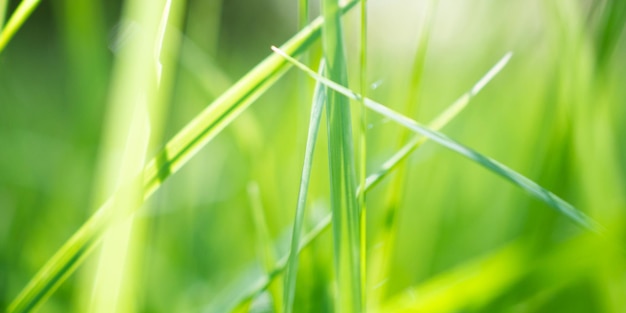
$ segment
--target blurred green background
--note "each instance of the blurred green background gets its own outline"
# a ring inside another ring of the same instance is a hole
[[[439,0],[431,11],[432,23],[420,95],[420,109],[415,119],[426,123],[466,91],[506,52],[513,51],[512,61],[443,133],[519,171],[595,218],[606,227],[608,240],[598,239],[495,175],[431,142],[410,156],[397,217],[398,231],[386,285],[385,303],[410,302],[440,303],[429,312],[623,312],[626,308],[626,266],[623,249],[626,192],[626,2],[620,0]],[[123,1],[43,1],[0,55],[0,307],[3,311],[35,274],[107,197],[96,189],[99,157],[116,48],[142,27],[121,19]],[[310,101],[304,85],[311,89],[314,82],[293,69],[211,142],[155,194],[135,217],[143,224],[142,236],[131,297],[137,312],[205,312],[229,310],[229,298],[263,274],[252,207],[260,203],[279,255],[285,254],[294,214],[305,144]],[[174,81],[162,132],[148,151],[149,157],[207,105],[271,52],[269,46],[281,44],[297,32],[297,2],[284,0],[191,0],[184,2],[180,27],[167,33],[180,39],[180,51],[169,74]],[[428,0],[369,0],[368,5],[368,96],[399,111],[407,100],[411,71]],[[300,256],[295,312],[319,312],[332,310],[332,235],[328,231]],[[373,172],[400,147],[401,126],[368,112],[367,173]],[[307,229],[330,210],[326,134],[321,130],[316,152],[307,213]],[[92,257],[41,307],[42,312],[81,311],[94,261]],[[368,194],[367,251],[375,253],[389,195],[389,177]],[[355,9],[344,17],[350,85],[358,90],[359,14]],[[251,312],[272,311],[271,297],[264,293],[254,299]],[[319,61],[320,43],[310,50],[311,65]],[[311,15],[319,15],[319,3],[311,1]],[[7,13],[12,12],[19,2],[9,0]]]

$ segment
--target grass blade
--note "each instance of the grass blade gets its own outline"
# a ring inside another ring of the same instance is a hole
[[[602,227],[592,219],[565,201],[526,177],[516,172],[499,162],[481,154],[451,139],[445,135],[439,132],[424,126],[413,120],[399,113],[394,111],[383,105],[367,98],[363,98],[365,102],[366,107],[406,127],[471,160],[485,168],[507,180],[524,190],[537,199],[543,202],[554,209],[558,212],[577,224],[591,231],[598,233],[602,232]],[[361,101],[361,96],[349,89],[337,83],[320,76],[280,50],[274,47],[274,51],[280,54],[298,67],[306,72],[315,79],[322,82],[327,86],[349,98],[357,101]],[[481,80],[477,86],[476,90],[480,90],[484,85]],[[503,59],[503,61],[511,57],[508,53]]]
[[[159,188],[163,181],[177,171],[205,145],[274,83],[287,70],[287,64],[280,56],[270,55],[203,111],[172,139],[168,142],[163,150],[147,164],[140,175],[117,190],[109,199],[54,255],[33,278],[10,305],[8,312],[29,312],[58,287],[76,268],[92,250],[95,244],[99,242],[101,235],[117,217],[113,216],[111,208],[133,184],[139,183],[143,185],[143,195],[134,206],[135,210]],[[307,49],[319,36],[323,18],[318,18],[282,46],[284,50],[297,54]],[[343,7],[342,12],[346,12],[358,2],[354,1]]]
[[[0,52],[2,52],[8,43],[26,20],[37,6],[41,0],[23,0],[18,6],[14,13],[11,16],[4,27],[0,27],[2,30],[0,33]]]
[[[331,193],[331,207],[333,214],[333,230],[335,269],[337,280],[337,300],[335,304],[336,312],[361,312],[361,301],[360,238],[360,222],[356,196],[356,182],[352,138],[350,108],[348,99],[333,91],[328,90],[327,118],[328,138],[329,170]],[[323,0],[322,5],[322,11],[326,22],[323,27],[322,32],[323,54],[327,63],[327,76],[341,84],[347,84],[347,69],[345,61],[345,52],[338,0]]]
[[[326,99],[325,87],[322,84],[318,83],[315,88],[312,105],[303,166],[295,216],[286,276],[285,277],[285,289],[283,311],[287,313],[292,312],[295,294],[297,270],[298,266],[298,247],[300,240],[305,214],[306,203],[315,147],[322,113]],[[322,74],[325,66],[323,58],[319,67],[319,73]]]
[[[383,163],[381,169],[368,176],[364,185],[361,185],[358,192],[361,190],[366,194],[391,172],[398,168],[399,163],[410,153],[414,151],[427,141],[429,137],[417,136],[396,153],[389,159]],[[441,129],[459,114],[467,105],[472,97],[480,90],[475,87],[479,85],[483,86],[503,68],[504,62],[499,62],[468,92],[463,95],[430,123],[429,127],[435,129]],[[330,227],[332,218],[329,213],[321,222],[300,241],[298,253],[307,246],[319,235]],[[257,286],[240,298],[240,302],[250,298],[263,292],[274,278],[286,268],[286,257],[284,260],[277,262],[273,274],[263,279],[270,279],[265,283]]]
[[[361,306],[365,308],[365,299],[367,296],[366,292],[367,288],[367,260],[366,256],[367,246],[367,214],[365,193],[357,193],[359,211],[360,213],[360,256],[361,278],[361,289],[362,301]],[[367,0],[361,0],[360,23],[360,90],[362,95],[366,98],[367,84]],[[367,113],[363,102],[360,111],[359,146],[359,186],[364,186],[367,176]]]

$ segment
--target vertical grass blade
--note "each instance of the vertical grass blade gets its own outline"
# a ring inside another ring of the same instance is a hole
[[[18,6],[14,13],[11,16],[4,27],[0,27],[2,30],[0,33],[0,52],[2,52],[8,43],[33,11],[39,4],[40,0],[23,0]]]
[[[562,199],[526,177],[518,173],[497,161],[481,154],[474,150],[455,141],[443,134],[420,124],[412,119],[392,110],[385,106],[368,98],[364,98],[366,107],[432,140],[440,145],[469,159],[479,165],[519,187],[535,198],[543,202],[579,226],[596,233],[603,233],[603,228],[597,222]],[[345,96],[356,101],[361,101],[361,95],[333,81],[318,75],[312,70],[275,47],[276,52],[280,54],[313,78]],[[509,59],[511,54],[503,56],[502,63]],[[483,82],[479,82],[477,90],[483,87]]]
[[[143,193],[141,199],[132,206],[136,209],[159,188],[163,181],[177,171],[216,135],[263,93],[284,73],[288,65],[280,56],[272,54],[259,64],[211,104],[166,144],[165,148],[149,161],[141,173],[130,182],[126,182],[92,216],[48,261],[14,300],[8,309],[9,312],[28,312],[45,300],[84,260],[100,240],[102,232],[107,229],[113,220],[111,209],[125,191],[135,183],[143,184]],[[308,49],[319,36],[323,18],[318,18],[282,46],[284,50],[297,54]],[[346,12],[356,4],[356,0],[343,7],[342,12]]]
[[[318,83],[315,88],[311,111],[302,172],[294,222],[287,269],[285,277],[284,302],[283,308],[284,312],[289,313],[293,311],[293,306],[295,294],[298,263],[298,248],[302,231],[305,214],[305,210],[314,152],[320,125],[322,113],[326,99],[325,87]],[[319,73],[322,74],[325,66],[323,58],[319,67]]]
[[[423,143],[427,141],[429,137],[418,136],[406,145],[385,162],[379,170],[368,176],[364,185],[360,185],[357,192],[362,192],[366,194],[391,172],[397,169],[402,159],[406,158],[408,154],[420,147]],[[428,126],[434,129],[441,129],[457,116],[467,105],[473,94],[474,87],[471,91],[465,94],[452,104],[443,112],[434,119]],[[248,296],[241,296],[239,300],[234,302],[240,303],[243,299],[247,299],[264,291],[273,279],[288,266],[287,261],[287,257],[291,258],[294,254],[290,253],[289,255],[277,262],[271,275],[268,276],[269,281],[254,288],[246,294]],[[299,245],[298,253],[325,230],[331,226],[332,217],[330,213],[311,231],[304,236]],[[484,83],[485,79],[493,77],[494,73],[502,68],[503,64],[500,62],[479,81]],[[292,244],[291,251],[295,249]]]
[[[367,214],[365,193],[357,193],[360,216],[360,256],[361,278],[361,287],[360,291],[362,296],[361,302],[361,306],[365,308],[365,302],[367,286],[367,260],[366,256],[367,244]],[[366,98],[367,84],[367,0],[361,0],[360,23],[360,90],[362,95]],[[358,175],[359,179],[359,185],[364,186],[366,181],[367,173],[367,117],[364,102],[360,108],[359,149],[359,171]]]
[[[327,113],[329,145],[329,170],[331,193],[331,207],[333,214],[333,232],[335,259],[335,268],[337,280],[337,297],[335,307],[338,312],[361,312],[360,252],[359,227],[360,222],[357,201],[355,194],[355,171],[353,151],[350,109],[348,99],[333,91],[327,90]],[[322,10],[325,21],[322,31],[323,54],[327,63],[326,75],[341,84],[347,84],[347,72],[339,6],[337,0],[323,0],[322,5]]]

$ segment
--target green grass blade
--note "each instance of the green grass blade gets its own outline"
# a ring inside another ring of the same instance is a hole
[[[507,180],[524,190],[537,199],[543,202],[574,222],[583,227],[594,232],[600,233],[603,229],[598,223],[565,201],[531,180],[507,167],[499,162],[481,154],[453,140],[441,133],[425,126],[368,98],[364,98],[366,107],[406,127],[471,160],[485,168]],[[362,97],[358,94],[347,88],[339,84],[318,75],[307,67],[303,65],[277,48],[274,48],[275,51],[306,72],[315,79],[322,82],[327,86],[349,98],[360,102]],[[472,92],[482,89],[487,82],[480,81]],[[507,55],[504,59],[508,59],[511,55]]]
[[[348,99],[333,91],[328,90],[327,116],[329,166],[331,205],[333,216],[333,231],[335,267],[337,282],[337,300],[335,304],[336,312],[361,312],[360,249],[360,222],[357,201],[355,194],[356,182],[353,150],[350,108]],[[323,0],[322,5],[322,10],[325,21],[322,31],[323,54],[327,63],[327,76],[341,84],[347,84],[347,68],[345,60],[345,52],[338,0]]]
[[[443,112],[435,118],[432,122],[428,124],[428,127],[434,130],[440,130],[445,126],[461,112],[465,109],[470,102],[491,79],[504,68],[509,58],[505,57],[495,65],[467,92],[460,97]],[[366,191],[374,187],[400,165],[402,161],[406,159],[409,155],[427,141],[429,137],[417,136],[413,138],[400,149],[390,158],[383,163],[379,170],[374,173],[369,175],[364,185]]]
[[[434,129],[441,129],[457,116],[467,105],[472,97],[480,90],[475,87],[480,85],[484,86],[498,72],[503,68],[506,60],[503,60],[494,66],[473,88],[458,99],[428,125]],[[361,189],[366,194],[379,182],[390,173],[396,169],[402,159],[406,158],[408,154],[420,147],[423,143],[427,141],[429,137],[418,136],[408,143],[400,150],[394,154],[391,158],[384,162],[380,170],[368,176],[365,184],[360,186],[359,193]],[[330,227],[332,218],[329,213],[321,222],[300,241],[298,253],[305,247],[309,245],[315,238]],[[260,294],[269,285],[270,281],[268,281],[242,296],[241,299],[249,299],[254,295]],[[270,279],[276,277],[286,266],[286,257],[277,263]]]
[[[297,253],[303,226],[305,214],[305,210],[309,184],[313,161],[313,157],[323,110],[326,99],[325,86],[319,83],[315,87],[311,111],[303,166],[294,222],[287,271],[285,278],[284,300],[283,311],[287,313],[292,312],[296,286],[296,282],[298,263],[298,255]],[[323,58],[319,67],[319,73],[322,74],[325,66]]]
[[[39,4],[40,0],[23,0],[18,6],[14,13],[11,16],[4,27],[0,27],[2,30],[0,33],[0,52],[2,52],[8,43],[33,11]]]
[[[274,83],[287,70],[287,63],[279,56],[272,54],[258,65],[221,96],[212,103],[172,139],[166,144],[165,148],[154,157],[135,180],[123,186],[131,186],[138,182],[143,183],[143,196],[135,206],[137,208],[160,187],[163,181],[181,168],[195,154]],[[8,312],[27,312],[31,310],[53,292],[76,268],[92,250],[94,245],[99,242],[102,232],[108,228],[114,218],[110,212],[114,202],[119,201],[127,187],[121,187],[54,255],[33,278],[10,305]],[[319,36],[323,18],[318,18],[282,46],[284,50],[297,54],[307,49]],[[342,8],[344,13],[354,6],[358,1],[354,1]]]
[[[367,214],[365,193],[357,193],[359,211],[360,213],[360,251],[361,289],[362,301],[361,306],[365,308],[365,299],[367,296],[366,292],[367,288],[367,260],[366,256],[367,246]],[[361,0],[360,23],[360,89],[362,96],[366,98],[367,84],[367,0]],[[359,171],[358,175],[359,179],[359,186],[364,186],[366,181],[367,173],[367,113],[363,102],[360,108],[359,148]]]

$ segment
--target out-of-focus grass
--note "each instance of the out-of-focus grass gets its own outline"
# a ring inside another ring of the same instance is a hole
[[[585,234],[542,204],[483,170],[433,144],[425,144],[407,158],[406,186],[398,212],[394,254],[384,256],[390,261],[381,308],[421,307],[474,312],[620,312],[625,306],[624,258],[617,247],[623,245],[626,165],[626,149],[623,144],[626,131],[626,63],[625,6],[623,1],[477,1],[438,0],[437,12],[424,16],[426,1],[368,1],[367,76],[360,76],[359,13],[355,11],[344,19],[348,88],[361,91],[362,79],[375,86],[363,93],[405,114],[401,107],[410,93],[411,69],[418,45],[417,35],[427,17],[433,21],[423,70],[418,121],[430,121],[479,77],[492,62],[509,50],[516,55],[504,71],[445,130],[446,134],[522,173],[600,221],[606,228],[606,242]],[[84,223],[93,208],[110,196],[92,190],[114,55],[111,49],[118,30],[123,0],[113,1],[42,1],[0,53],[0,271],[0,311],[4,309],[56,250]],[[259,265],[247,271],[260,257],[247,186],[251,180],[259,185],[258,209],[262,210],[278,256],[287,255],[305,148],[306,119],[298,118],[311,99],[302,99],[302,73],[290,72],[165,183],[135,218],[146,226],[139,274],[131,276],[139,288],[133,301],[137,311],[162,312],[207,310],[236,278],[261,277],[266,271]],[[271,45],[281,44],[301,27],[296,1],[273,0],[264,2],[203,0],[189,1],[180,32],[184,37],[180,56],[173,56],[181,65],[172,78],[174,92],[161,98],[171,108],[163,123],[164,133],[148,151],[149,157],[234,82],[262,60]],[[323,233],[299,257],[294,312],[330,311],[335,300],[332,233]],[[328,141],[320,134],[313,160],[304,226],[306,233],[329,213]],[[370,112],[367,117],[367,174],[375,173],[397,150],[401,127]],[[367,256],[381,251],[375,240],[381,233],[390,180],[385,177],[367,193]],[[81,311],[80,296],[92,283],[88,265],[78,278],[71,277],[40,307],[43,312]],[[255,312],[272,310],[271,297],[263,292],[250,295],[248,305]],[[318,62],[322,48],[318,43],[307,50],[311,67]],[[320,13],[318,1],[309,1],[311,19]],[[7,1],[7,18],[14,12],[20,1]],[[353,122],[361,118],[355,109]]]

